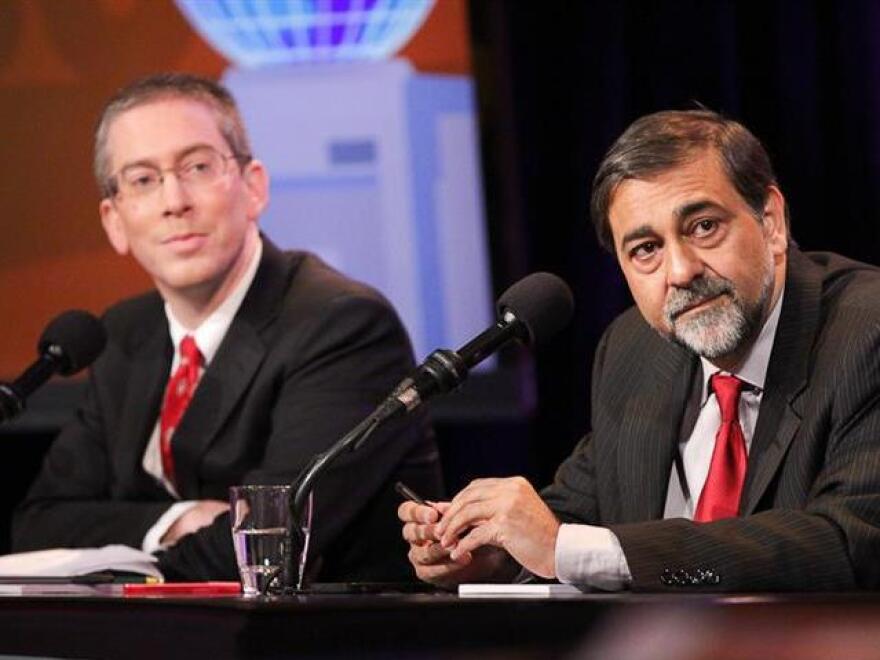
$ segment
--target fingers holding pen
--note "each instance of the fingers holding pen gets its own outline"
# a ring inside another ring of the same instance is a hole
[[[436,524],[407,523],[403,525],[402,533],[403,539],[412,544],[438,543],[439,537],[436,531]]]
[[[454,560],[450,557],[450,551],[437,543],[427,543],[421,545],[413,544],[410,546],[409,557],[413,564],[421,567],[449,564],[454,563],[465,564],[469,561],[469,557],[462,557],[460,552],[458,558]]]
[[[398,518],[405,523],[417,523],[426,524],[439,522],[440,514],[438,510],[426,504],[419,504],[413,501],[403,501],[398,508]]]
[[[437,527],[441,543],[447,547],[453,547],[458,537],[466,533],[468,529],[483,523],[497,514],[501,503],[498,499],[504,497],[506,479],[478,479],[473,481],[455,496],[445,511],[442,519]]]
[[[399,507],[398,514],[403,523],[403,536],[410,544],[409,559],[419,578],[441,586],[482,579],[487,576],[511,578],[521,566],[538,575],[553,577],[555,568],[554,551],[559,522],[528,481],[520,476],[512,478],[475,480],[449,502],[406,502]]]
[[[466,534],[455,542],[453,546],[449,550],[449,557],[452,562],[465,562],[469,561],[475,551],[484,546],[502,546],[495,537],[496,527],[491,523],[487,523],[473,528]]]
[[[398,507],[398,517],[404,523],[402,531],[403,538],[410,543],[420,544],[439,541],[439,536],[436,531],[437,525],[441,518],[442,512],[449,507],[449,502],[433,502],[422,504],[410,501],[405,501]]]
[[[469,531],[486,523],[494,514],[495,510],[491,501],[474,501],[472,502],[465,502],[451,515],[445,516],[437,528],[436,532],[439,536],[439,543],[448,549],[454,547],[462,536],[466,535]]]
[[[555,545],[560,523],[529,482],[521,476],[501,479],[476,480],[454,497],[434,532],[440,535],[440,544],[450,551],[450,559],[454,561],[487,547],[503,548],[521,565],[536,574],[552,578],[555,570]]]

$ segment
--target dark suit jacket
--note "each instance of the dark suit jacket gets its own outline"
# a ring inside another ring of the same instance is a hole
[[[174,435],[173,449],[182,499],[227,499],[230,485],[250,483],[290,483],[313,455],[320,452],[359,422],[413,366],[409,341],[393,309],[378,293],[343,276],[309,254],[280,252],[264,238],[264,255],[254,280],[213,361],[205,371],[193,399]],[[97,546],[116,542],[139,547],[145,534],[173,500],[141,467],[145,446],[156,421],[173,353],[160,296],[152,292],[110,308],[104,319],[109,336],[108,346],[91,371],[86,404],[53,443],[39,475],[13,520],[13,544],[16,551],[58,546]],[[345,456],[316,483],[312,557],[321,556],[320,580],[400,580],[411,576],[395,513],[399,499],[388,485],[399,479],[432,497],[442,494],[437,450],[423,418],[417,416],[380,430],[360,451]],[[170,579],[236,579],[228,516],[224,514],[212,525],[183,539],[161,556],[160,567]]]
[[[594,367],[591,432],[560,467],[553,485],[544,492],[545,499],[563,521],[607,525],[619,538],[637,590],[839,590],[880,587],[880,270],[830,254],[805,254],[791,248],[781,316],[770,359],[764,393],[750,452],[739,517],[700,525],[684,519],[661,520],[670,473],[682,428],[683,415],[699,361],[693,354],[660,338],[634,309],[622,315],[608,329],[598,349]]]

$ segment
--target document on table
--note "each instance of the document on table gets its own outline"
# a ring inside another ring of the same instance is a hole
[[[121,545],[109,545],[98,548],[59,548],[0,556],[0,596],[17,595],[114,595],[123,593],[123,585],[115,582],[130,580],[145,581],[162,581],[162,576],[155,564],[156,558],[132,547]]]
[[[12,554],[0,556],[0,577],[19,576],[28,576],[39,577],[43,576],[62,577],[82,575],[99,571],[111,571],[135,573],[162,579],[162,575],[155,564],[157,560],[154,556],[125,545],[109,545],[98,548],[59,548]]]

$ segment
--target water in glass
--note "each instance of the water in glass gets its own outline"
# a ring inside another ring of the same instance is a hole
[[[243,595],[250,596],[267,593],[275,579],[279,576],[284,563],[287,538],[287,533],[285,527],[275,527],[271,528],[236,529],[233,534],[235,552],[242,581]]]

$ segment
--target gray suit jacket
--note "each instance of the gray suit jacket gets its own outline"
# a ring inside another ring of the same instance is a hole
[[[265,239],[263,259],[246,297],[174,434],[173,452],[182,499],[227,499],[229,486],[244,483],[290,483],[308,461],[358,423],[413,366],[408,338],[391,306],[375,291],[348,279],[307,253],[282,253]],[[13,543],[16,551],[58,546],[97,546],[115,542],[139,547],[145,534],[173,501],[140,464],[157,418],[173,352],[160,296],[155,292],[116,304],[105,316],[109,344],[91,371],[87,400],[75,419],[56,439],[33,486],[14,518]],[[319,580],[401,580],[412,576],[395,514],[399,499],[390,485],[399,478],[431,498],[441,495],[439,461],[434,442],[423,418],[416,416],[381,429],[360,451],[345,456],[317,482],[312,555],[322,557]],[[237,579],[227,514],[205,529],[185,537],[161,556],[160,567],[172,579]]]
[[[791,248],[784,300],[749,458],[739,517],[700,525],[684,519],[662,520],[666,491],[690,391],[699,362],[693,354],[660,338],[633,308],[611,324],[598,348],[593,375],[592,431],[561,466],[554,482],[542,495],[562,521],[606,525],[618,536],[629,565],[635,590],[839,590],[880,587],[880,270],[830,254],[805,254]]]

